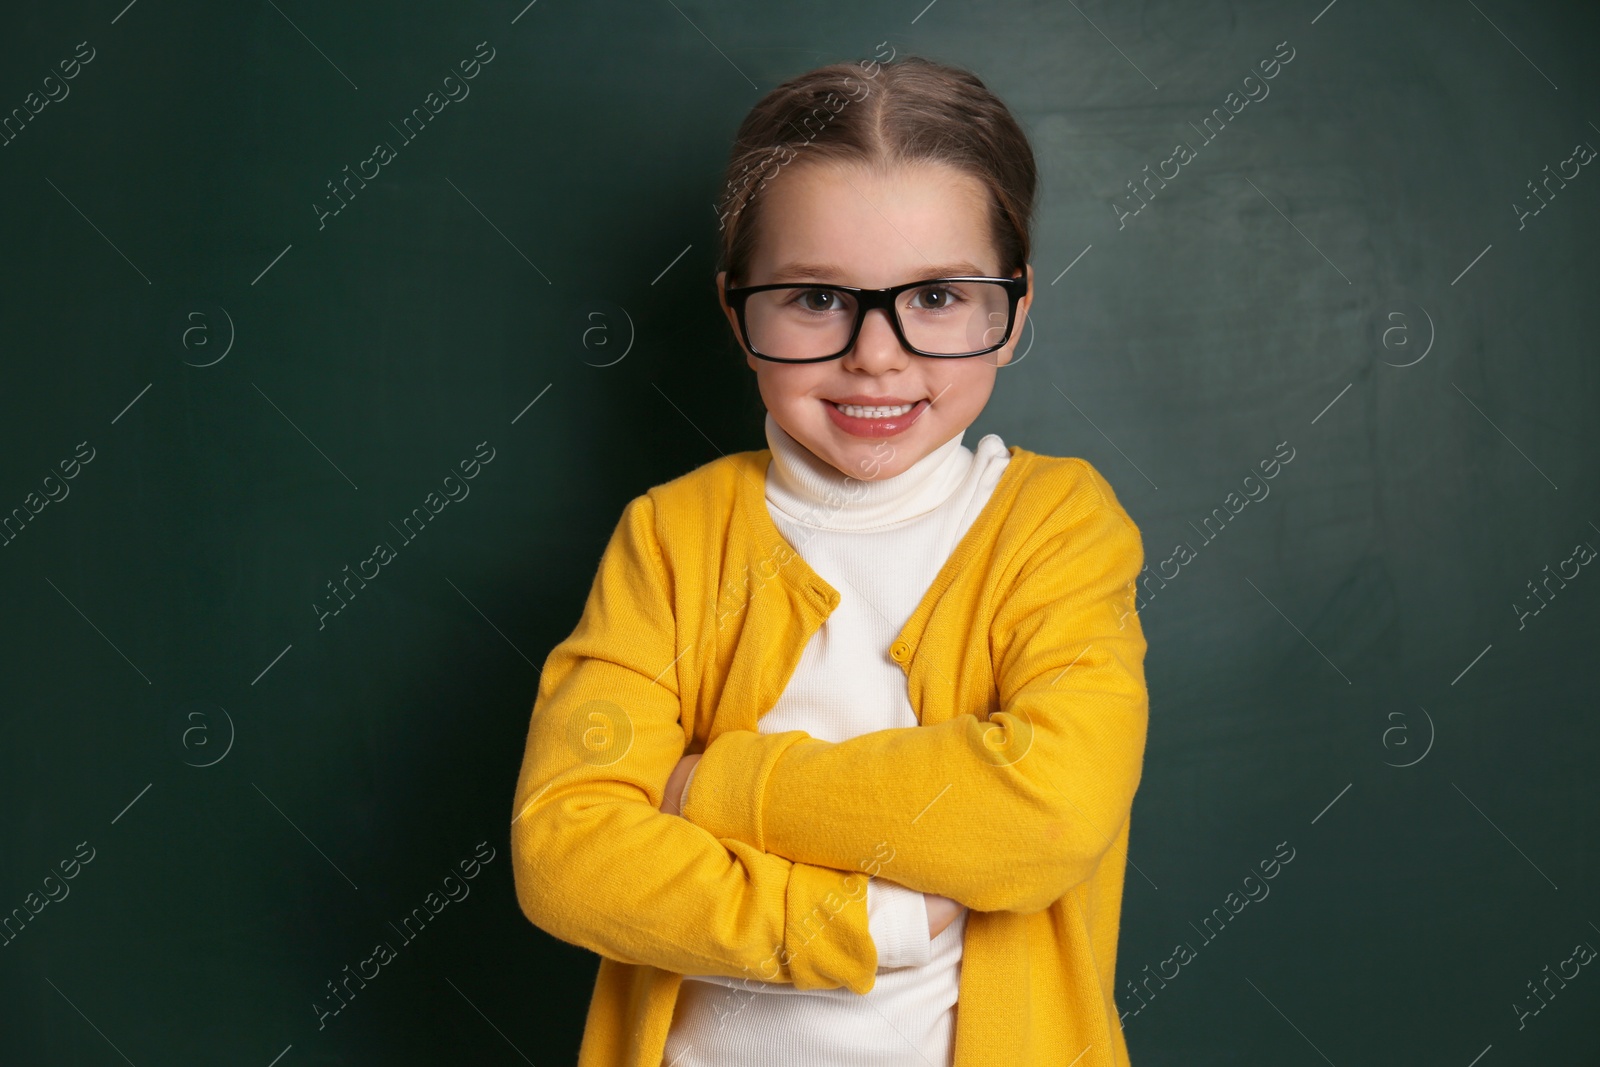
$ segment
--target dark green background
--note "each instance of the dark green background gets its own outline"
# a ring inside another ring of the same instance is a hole
[[[511,891],[507,825],[538,668],[575,623],[607,536],[630,497],[729,451],[762,447],[761,407],[710,290],[720,172],[735,125],[762,93],[808,67],[892,47],[970,66],[1010,104],[1034,140],[1042,175],[1030,346],[967,434],[1094,462],[1140,526],[1152,565],[1187,540],[1199,555],[1144,607],[1152,717],[1124,901],[1118,976],[1138,976],[1189,940],[1199,955],[1125,1026],[1134,1064],[1596,1064],[1600,979],[1586,970],[1520,1030],[1512,1004],[1584,939],[1597,946],[1595,657],[1600,581],[1588,567],[1520,630],[1513,605],[1582,538],[1599,546],[1595,266],[1600,177],[1591,165],[1520,231],[1512,204],[1581,139],[1600,146],[1593,5],[1282,3],[591,4],[311,5],[300,0],[220,5],[110,2],[8,11],[0,38],[0,113],[9,113],[83,40],[98,54],[0,155],[0,513],[10,513],[85,441],[96,456],[0,554],[5,686],[0,706],[0,910],[10,912],[85,840],[96,856],[0,956],[0,1062],[36,1064],[572,1063],[597,960],[528,924]],[[321,1032],[310,1005],[483,840],[497,852],[470,887]],[[1285,40],[1297,51],[1270,87],[1122,230],[1111,204]],[[453,103],[320,232],[313,205],[483,40],[497,53]],[[485,440],[496,458],[348,607],[319,630],[313,604]],[[1192,531],[1282,441],[1296,457],[1212,545]],[[1213,943],[1194,930],[1283,841],[1296,857]]]

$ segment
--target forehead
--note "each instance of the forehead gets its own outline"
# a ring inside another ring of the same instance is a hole
[[[946,164],[924,163],[882,169],[829,162],[794,164],[784,168],[768,187],[760,211],[749,285],[801,278],[877,287],[935,274],[995,274],[1000,267],[990,227],[988,191],[978,179]]]

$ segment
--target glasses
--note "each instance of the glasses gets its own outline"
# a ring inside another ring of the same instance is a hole
[[[779,283],[723,289],[729,305],[735,312],[746,348],[756,357],[778,363],[813,363],[839,358],[853,347],[868,310],[883,308],[901,345],[914,354],[936,358],[966,358],[995,351],[1009,341],[1019,300],[1028,292],[1027,276],[1013,278],[961,277],[927,279],[879,289],[834,285]]]

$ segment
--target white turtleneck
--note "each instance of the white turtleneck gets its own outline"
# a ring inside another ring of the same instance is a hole
[[[765,498],[774,524],[809,566],[840,593],[840,602],[808,643],[781,697],[756,725],[764,734],[797,729],[835,743],[875,730],[919,725],[901,669],[887,651],[963,535],[982,511],[1010,458],[1002,439],[990,433],[969,451],[959,433],[894,477],[865,481],[847,476],[803,447],[767,413],[764,426],[772,458],[766,477]],[[950,1065],[966,909],[937,937],[930,939],[924,895],[893,882],[892,857],[867,886],[868,925],[880,958],[874,989],[862,996],[845,989],[795,991],[792,985],[716,976],[685,976],[672,1022],[662,1067],[736,1067],[799,1064],[815,1067],[942,1067]]]

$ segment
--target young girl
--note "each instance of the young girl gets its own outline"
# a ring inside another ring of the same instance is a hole
[[[533,924],[601,956],[578,1067],[730,1067],[747,1064],[1126,1067],[1128,1058],[1112,990],[1131,803],[1141,775],[1148,712],[1142,627],[1132,605],[1143,556],[1140,535],[1103,477],[1084,459],[1041,456],[987,434],[970,450],[962,440],[1014,353],[1033,295],[1029,228],[1037,178],[1028,139],[1004,105],[971,73],[909,56],[895,63],[824,66],[773,89],[742,122],[729,165],[717,294],[765,403],[767,449],[724,456],[631,500],[607,546],[576,630],[550,652],[541,676],[513,807],[511,850],[519,904]]]

